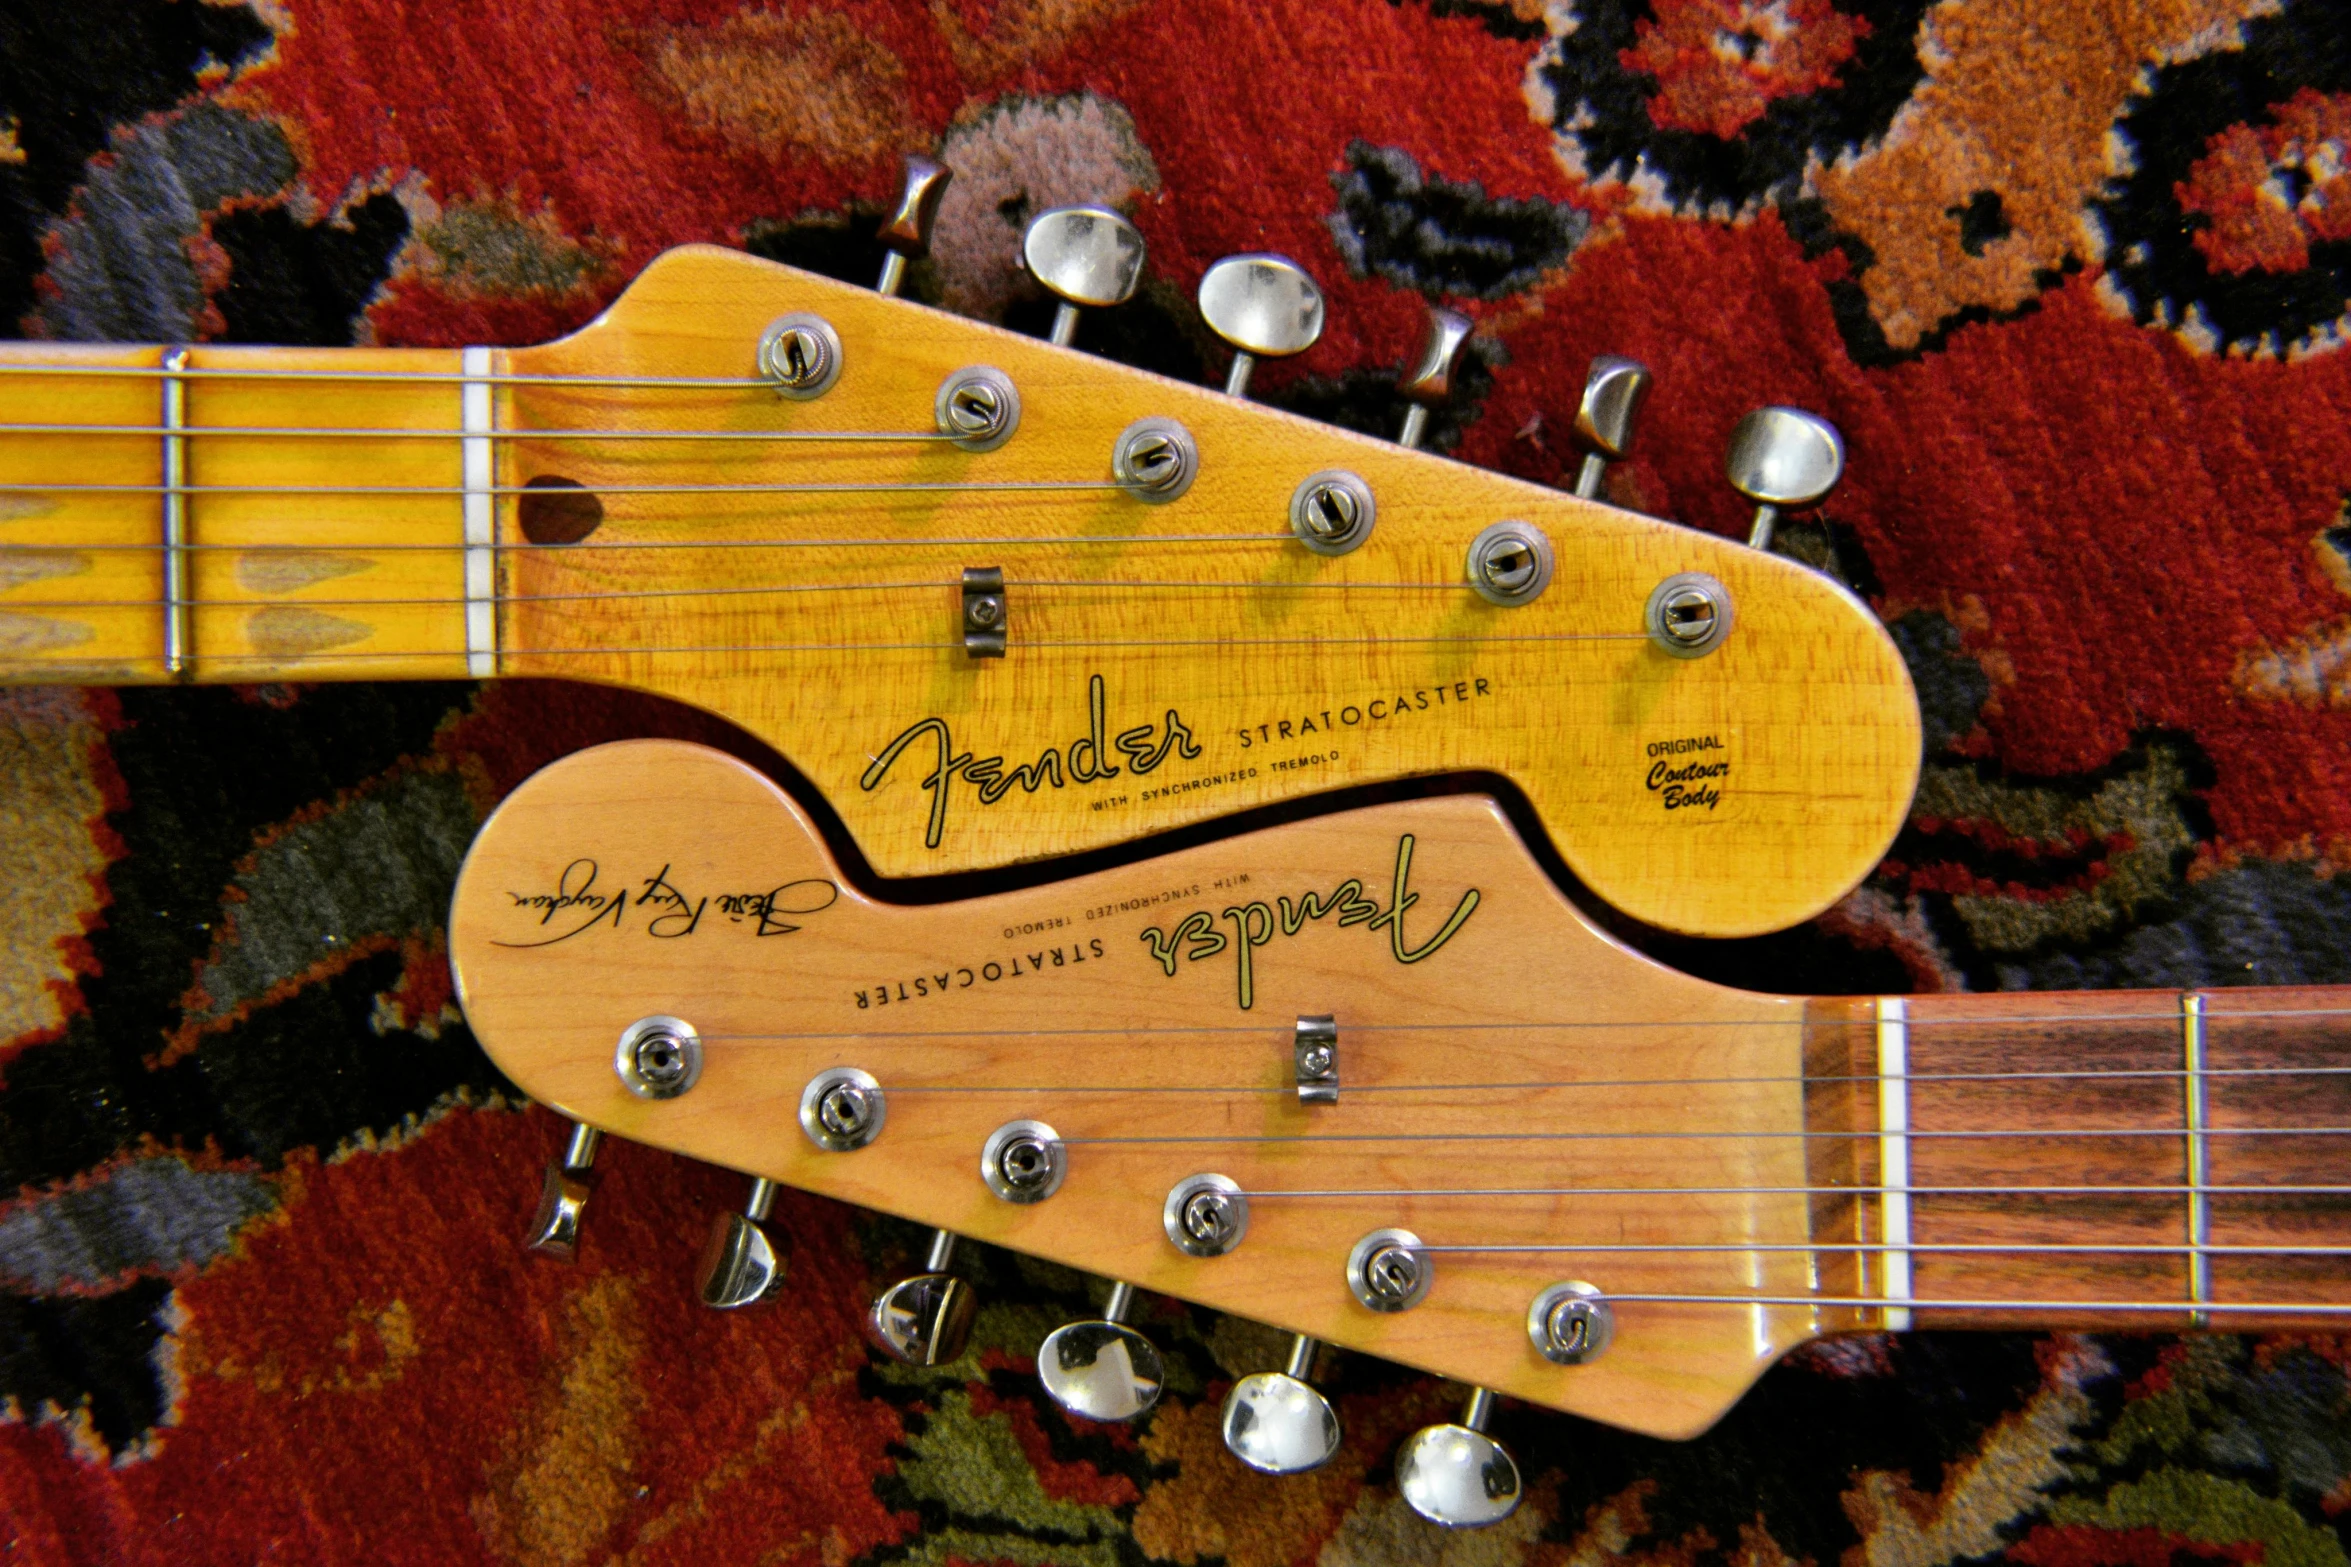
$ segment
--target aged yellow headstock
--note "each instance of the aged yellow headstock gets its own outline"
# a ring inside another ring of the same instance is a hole
[[[0,679],[243,680],[519,674],[593,680],[657,691],[724,715],[776,746],[823,791],[876,871],[890,877],[973,870],[1134,839],[1254,805],[1378,780],[1474,769],[1522,788],[1567,864],[1602,898],[1651,925],[1717,937],[1779,929],[1824,909],[1862,877],[1898,831],[1919,770],[1920,722],[1903,660],[1866,606],[1792,560],[734,252],[692,246],[658,258],[598,322],[554,345],[457,352],[19,348],[0,375],[0,493],[20,571],[0,623]],[[1302,272],[1274,257],[1212,268],[1202,304],[1247,365],[1310,343],[1322,306]],[[1133,283],[1129,251],[1102,275],[1030,257],[1071,299],[1107,304]],[[1406,396],[1441,399],[1467,320],[1441,317],[1437,356],[1405,377]],[[1641,382],[1618,370],[1597,407],[1595,463]],[[1786,500],[1765,462],[1748,488]],[[1115,213],[1063,228],[1117,234]]]

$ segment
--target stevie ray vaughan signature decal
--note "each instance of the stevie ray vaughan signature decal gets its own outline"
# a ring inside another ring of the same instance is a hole
[[[1214,918],[1204,909],[1194,911],[1169,932],[1153,925],[1139,935],[1167,976],[1175,977],[1180,963],[1205,961],[1229,950],[1235,954],[1238,1007],[1249,1011],[1254,1005],[1256,949],[1268,945],[1277,933],[1294,937],[1304,926],[1336,911],[1340,927],[1362,924],[1370,930],[1388,929],[1393,957],[1399,964],[1414,965],[1435,954],[1459,932],[1482,901],[1479,889],[1467,889],[1439,930],[1417,947],[1408,944],[1403,920],[1420,898],[1408,888],[1415,843],[1413,834],[1399,837],[1390,903],[1384,908],[1365,896],[1362,879],[1349,877],[1326,893],[1306,892],[1294,901],[1287,895],[1226,907]],[[1232,926],[1230,936],[1216,928],[1220,918]]]
[[[671,882],[672,864],[613,891],[598,890],[601,868],[594,858],[580,857],[568,863],[550,890],[530,893],[508,891],[511,907],[535,914],[537,927],[554,932],[531,941],[499,941],[491,944],[514,949],[542,948],[566,942],[598,926],[623,931],[634,909],[645,935],[658,939],[679,939],[700,931],[707,913],[726,925],[745,926],[757,937],[789,936],[803,927],[793,921],[832,907],[839,897],[839,885],[826,878],[802,878],[759,892],[733,892],[691,896]]]

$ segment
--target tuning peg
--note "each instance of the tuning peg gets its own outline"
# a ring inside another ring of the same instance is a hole
[[[877,235],[887,252],[876,288],[878,292],[892,296],[900,292],[908,263],[928,254],[939,205],[953,178],[952,170],[929,158],[911,154],[905,159],[903,188],[897,206]]]
[[[1222,1408],[1222,1436],[1227,1449],[1246,1466],[1267,1474],[1295,1474],[1318,1468],[1336,1454],[1341,1438],[1339,1421],[1328,1399],[1306,1381],[1319,1347],[1316,1340],[1300,1334],[1293,1338],[1285,1372],[1258,1372],[1236,1381]]]
[[[1603,354],[1592,361],[1575,421],[1574,438],[1585,453],[1574,491],[1581,498],[1598,499],[1607,463],[1628,456],[1636,418],[1651,381],[1651,372],[1635,360]]]
[[[1140,1333],[1122,1324],[1135,1296],[1131,1285],[1114,1283],[1100,1319],[1069,1323],[1050,1334],[1039,1349],[1038,1373],[1046,1391],[1062,1409],[1073,1416],[1098,1421],[1126,1421],[1149,1411],[1157,1402],[1163,1384],[1163,1366],[1156,1348]]]
[[[869,1336],[882,1350],[911,1365],[932,1366],[960,1359],[977,1309],[977,1296],[967,1282],[948,1272],[958,1238],[950,1231],[934,1231],[925,1272],[903,1280],[884,1291],[871,1306],[867,1322]]]
[[[1397,392],[1410,402],[1397,441],[1406,448],[1418,448],[1423,441],[1430,412],[1451,399],[1459,360],[1474,325],[1468,317],[1443,307],[1429,307],[1427,329],[1419,358],[1400,380]]]
[[[1752,548],[1768,549],[1779,513],[1818,504],[1840,480],[1844,461],[1844,446],[1836,428],[1820,417],[1795,408],[1773,406],[1751,412],[1734,431],[1728,450],[1726,466],[1730,485],[1757,506],[1748,542]]]
[[[1519,1471],[1507,1449],[1483,1432],[1494,1403],[1494,1394],[1482,1388],[1473,1391],[1460,1422],[1426,1426],[1407,1439],[1398,1453],[1395,1466],[1399,1488],[1409,1505],[1424,1518],[1447,1528],[1479,1528],[1507,1519],[1519,1503],[1521,1487]]]
[[[1125,302],[1134,293],[1142,273],[1146,248],[1141,234],[1119,213],[1099,206],[1070,206],[1048,210],[1031,221],[1023,240],[1023,263],[1034,278],[1061,301],[1049,336],[1054,345],[1067,346],[1075,336],[1080,308],[1108,308]]]
[[[778,1188],[772,1180],[756,1178],[743,1210],[715,1218],[698,1266],[697,1283],[703,1304],[718,1309],[733,1309],[759,1304],[774,1294],[783,1282],[786,1266],[762,1226],[769,1213]]]
[[[527,1252],[565,1262],[575,1260],[584,1210],[595,1184],[593,1162],[603,1136],[599,1128],[574,1123],[565,1153],[547,1167],[539,1204],[523,1239]]]
[[[1230,396],[1244,396],[1257,358],[1284,357],[1304,352],[1320,338],[1325,308],[1320,290],[1309,275],[1295,263],[1280,255],[1250,254],[1225,258],[1209,266],[1199,286],[1198,304],[1205,323],[1237,352],[1223,389]]]

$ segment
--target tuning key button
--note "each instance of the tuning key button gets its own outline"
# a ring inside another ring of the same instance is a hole
[[[1328,1399],[1305,1380],[1312,1367],[1318,1345],[1312,1337],[1294,1337],[1286,1371],[1256,1373],[1237,1380],[1222,1408],[1222,1437],[1229,1451],[1246,1466],[1267,1474],[1295,1474],[1317,1469],[1335,1454],[1342,1438],[1339,1421]]]
[[[1596,357],[1589,368],[1574,427],[1575,443],[1585,452],[1574,493],[1585,499],[1599,499],[1606,465],[1629,455],[1637,414],[1651,383],[1651,371],[1636,361],[1610,354]]]
[[[935,1231],[925,1273],[903,1280],[884,1291],[873,1304],[866,1319],[869,1336],[882,1350],[909,1364],[929,1367],[961,1359],[978,1306],[977,1294],[966,1281],[948,1272],[958,1239],[950,1231]]]
[[[1199,307],[1206,324],[1236,352],[1224,389],[1229,396],[1245,395],[1254,363],[1259,358],[1286,357],[1307,351],[1320,338],[1324,321],[1324,300],[1312,278],[1294,262],[1279,255],[1255,254],[1224,258],[1208,267],[1197,292]]]
[[[1779,514],[1818,504],[1840,480],[1845,456],[1841,435],[1828,421],[1799,409],[1775,406],[1757,410],[1743,419],[1732,435],[1726,461],[1727,476],[1733,488],[1756,506],[1748,543],[1756,549],[1768,549]]]
[[[1444,405],[1453,395],[1459,360],[1474,326],[1469,317],[1442,307],[1431,306],[1424,340],[1418,358],[1399,381],[1398,392],[1409,404],[1397,441],[1408,449],[1422,446],[1430,412]]]
[[[1480,1388],[1472,1394],[1461,1421],[1422,1428],[1404,1441],[1395,1462],[1398,1487],[1410,1506],[1423,1517],[1446,1528],[1478,1528],[1503,1521],[1516,1510],[1522,1489],[1518,1468],[1507,1449],[1483,1432],[1494,1402],[1492,1393]]]
[[[1130,1420],[1150,1410],[1159,1398],[1165,1376],[1159,1353],[1147,1338],[1122,1323],[1135,1295],[1131,1285],[1115,1283],[1100,1319],[1070,1323],[1050,1334],[1039,1349],[1038,1372],[1045,1390],[1064,1411],[1076,1417],[1105,1422]]]
[[[1142,276],[1146,248],[1139,232],[1120,213],[1099,206],[1071,206],[1048,210],[1031,221],[1023,240],[1023,263],[1032,276],[1060,301],[1049,340],[1066,347],[1074,336],[1081,308],[1109,308],[1131,298]]]
[[[603,1134],[596,1127],[574,1124],[565,1154],[548,1165],[539,1204],[523,1240],[527,1252],[567,1263],[575,1260],[585,1208],[594,1188],[595,1173],[592,1167]]]
[[[952,171],[933,159],[912,154],[905,159],[903,187],[897,206],[877,234],[887,253],[876,289],[887,296],[900,293],[909,261],[920,258],[928,253],[940,203],[952,180]]]
[[[736,1309],[762,1303],[776,1295],[785,1277],[785,1264],[762,1226],[770,1211],[777,1188],[772,1180],[757,1178],[743,1211],[721,1215],[714,1221],[698,1267],[697,1282],[703,1304],[718,1309]]]

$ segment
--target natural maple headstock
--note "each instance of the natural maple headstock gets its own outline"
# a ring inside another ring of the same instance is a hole
[[[1919,770],[1919,715],[1901,656],[1864,604],[1795,561],[731,251],[694,246],[659,257],[598,322],[542,348],[453,352],[192,348],[167,372],[161,350],[18,344],[0,367],[0,509],[11,585],[0,611],[0,679],[295,680],[518,674],[592,680],[660,692],[726,716],[777,747],[825,794],[873,868],[887,877],[966,871],[1120,842],[1283,798],[1398,777],[1483,769],[1522,788],[1564,859],[1596,894],[1652,925],[1713,936],[1779,929],[1820,911],[1860,880],[1899,830]],[[1652,596],[1684,573],[1704,573],[1729,595],[1728,634],[1704,657],[1673,657],[1649,628]],[[1472,541],[1507,522],[1550,547],[1549,586],[1512,608],[1470,587]],[[1309,549],[1290,519],[1302,484],[1339,470],[1371,504],[1352,550]],[[1182,494],[1150,500],[1131,482],[1174,461],[1163,444],[1120,471],[1119,439],[1147,419],[1180,431],[1197,463]],[[946,439],[991,396],[1020,415],[1002,442]],[[973,657],[965,613],[991,597],[1004,656]],[[784,396],[773,377],[798,365],[816,396]]]
[[[1622,1306],[1613,1349],[1592,1365],[1558,1366],[1533,1351],[1524,1322],[1535,1294],[1576,1271],[1542,1253],[1434,1253],[1434,1286],[1418,1308],[1385,1315],[1360,1306],[1342,1277],[1350,1250],[1369,1231],[1400,1225],[1431,1246],[1654,1240],[1805,1244],[1813,1234],[1803,1081],[1805,1003],[1730,991],[1665,970],[1601,937],[1559,896],[1489,800],[1444,797],[1315,819],[1052,886],[921,909],[876,904],[848,884],[802,813],[764,777],[718,753],[674,742],[631,742],[582,753],[541,772],[499,808],[468,857],[451,920],[452,954],[468,1019],[495,1061],[531,1096],[604,1130],[1660,1436],[1702,1430],[1782,1351],[1814,1332],[1863,1319],[1828,1307]],[[1811,1264],[1795,1252],[1702,1252],[1604,1257],[1612,1291],[1804,1294]],[[1225,1257],[1186,1257],[1164,1233],[1162,1206],[1177,1181],[1212,1171],[1255,1193],[1301,1190],[1355,1195],[1252,1198],[1246,1239]],[[703,1041],[699,1081],[665,1103],[635,1097],[614,1073],[615,1046],[625,1028],[650,1015],[686,1019]],[[1065,1185],[1034,1206],[1003,1202],[980,1179],[989,1132],[1021,1117],[1047,1122],[1068,1144]],[[804,1086],[834,1066],[869,1071],[886,1095],[881,1135],[851,1153],[823,1151],[800,1128]],[[1341,1088],[1336,1105],[1302,1106],[1294,1085],[1293,1038],[1300,1015],[1336,1014]],[[1607,1134],[1705,1124],[1725,1134],[1707,1142],[1607,1140]],[[1655,1187],[1757,1188],[1743,1195],[1607,1194]],[[1532,1189],[1524,1195],[1460,1198],[1428,1189]]]

